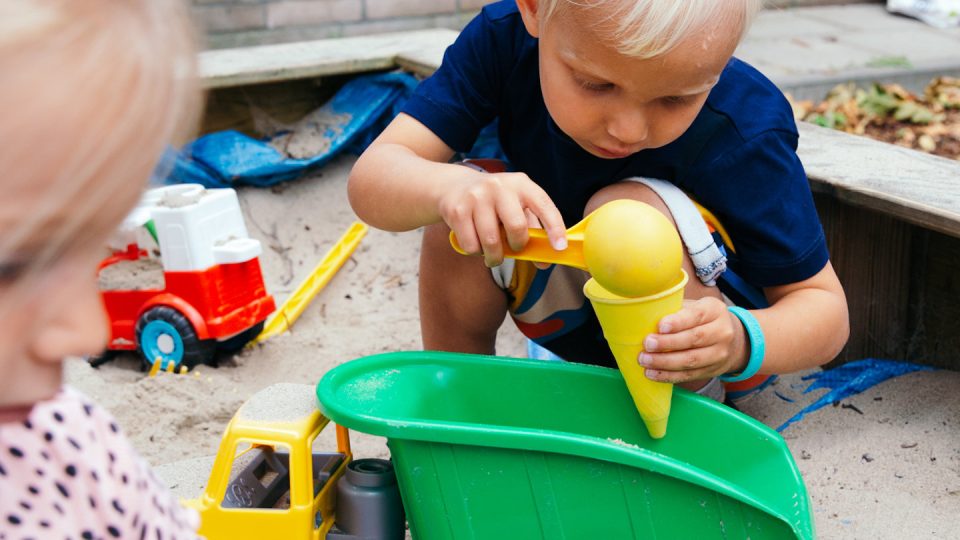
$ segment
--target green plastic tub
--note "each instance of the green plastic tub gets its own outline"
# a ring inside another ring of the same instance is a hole
[[[387,437],[412,534],[417,539],[616,539],[639,538],[678,539],[751,539],[814,538],[813,523],[806,488],[783,439],[773,430],[727,407],[677,388],[666,438],[650,439],[618,371],[566,363],[442,353],[417,352],[386,354],[359,359],[334,368],[320,381],[317,391],[321,410],[334,421],[353,430]]]

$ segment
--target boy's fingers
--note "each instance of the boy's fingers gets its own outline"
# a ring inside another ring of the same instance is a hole
[[[539,229],[543,229],[542,225],[539,220],[533,212],[528,209],[524,209],[524,212],[527,218],[528,228]],[[551,266],[551,263],[533,262],[533,265],[538,269],[542,270],[546,269]]]
[[[486,266],[497,266],[502,262],[503,256],[501,241],[501,233],[500,224],[496,214],[492,207],[483,209],[477,209],[474,218],[474,223],[476,228],[477,236],[481,245]]]
[[[467,220],[459,220],[449,224],[451,228],[455,233],[458,243],[463,251],[468,254],[475,255],[481,253],[481,248],[472,219]]]
[[[546,231],[552,247],[556,250],[562,250],[567,248],[566,229],[559,211],[546,193],[536,185],[536,192],[531,194],[527,194],[523,202],[535,215]]]
[[[658,333],[663,334],[675,333],[684,331],[695,326],[699,317],[692,307],[685,307],[678,311],[664,317],[658,322],[657,329]]]
[[[526,244],[528,240],[528,220],[523,208],[518,200],[512,193],[506,192],[501,192],[497,198],[496,209],[499,219],[503,226],[508,244],[513,251],[517,251],[523,248]]]
[[[663,317],[658,323],[657,329],[660,334],[665,334],[676,333],[687,330],[706,323],[717,316],[706,302],[701,300],[691,302],[689,301],[684,301],[684,306],[680,311]]]
[[[524,212],[527,219],[527,224],[528,228],[543,229],[542,225],[536,215],[529,209],[525,207]]]
[[[656,370],[654,369],[645,369],[645,376],[649,379],[654,381],[677,384],[691,381],[707,379],[715,376],[710,370],[704,369],[676,372]]]
[[[649,371],[657,372],[658,376],[657,380],[681,381],[695,379],[701,376],[713,376],[714,366],[717,362],[719,352],[713,347],[707,347],[676,352],[650,354],[642,352],[638,360],[640,365]]]
[[[709,346],[719,341],[720,326],[712,322],[707,324],[695,326],[689,329],[667,334],[650,334],[644,340],[644,348],[649,352],[659,352],[683,350]]]

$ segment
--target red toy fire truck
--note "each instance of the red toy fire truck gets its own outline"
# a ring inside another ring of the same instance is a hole
[[[261,332],[267,316],[275,310],[274,298],[267,293],[259,264],[261,242],[248,236],[235,191],[231,189],[206,189],[201,185],[185,184],[149,190],[125,220],[112,244],[115,253],[100,263],[99,276],[102,298],[111,322],[111,336],[107,351],[138,350],[146,367],[160,361],[160,369],[191,367],[212,361],[217,351],[236,352]]]

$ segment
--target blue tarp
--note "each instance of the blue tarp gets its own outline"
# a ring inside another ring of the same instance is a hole
[[[917,371],[929,371],[935,368],[900,361],[869,359],[865,359],[848,363],[836,368],[805,376],[802,380],[814,380],[804,391],[805,394],[821,388],[827,388],[831,390],[816,401],[803,409],[776,429],[781,432],[794,423],[800,420],[807,414],[828,405],[838,402],[847,397],[858,394],[874,386],[891,378]]]
[[[213,133],[200,137],[180,150],[168,149],[154,175],[153,183],[198,183],[208,187],[231,187],[246,185],[263,187],[298,178],[322,166],[342,152],[361,153],[398,113],[419,82],[414,76],[399,71],[358,77],[345,84],[318,112],[328,118],[339,117],[344,119],[344,123],[327,129],[325,136],[330,139],[330,145],[319,154],[308,159],[297,159],[286,156],[270,145],[270,138],[256,139],[234,130]],[[482,131],[473,149],[462,157],[480,157],[505,159],[499,144],[495,122]],[[274,137],[284,136],[282,132]]]
[[[286,156],[269,145],[269,139],[259,140],[233,130],[212,133],[199,138],[178,151],[172,150],[164,158],[164,166],[169,172],[163,176],[166,183],[198,183],[208,187],[233,187],[239,185],[267,186],[293,179],[322,166],[343,151],[361,152],[397,113],[418,82],[412,75],[396,72],[358,77],[348,82],[320,110],[328,116],[336,115],[345,119],[343,124],[327,130],[326,136],[330,138],[330,145],[323,152],[308,159],[295,159]]]

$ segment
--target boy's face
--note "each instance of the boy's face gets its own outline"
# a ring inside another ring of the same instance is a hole
[[[736,47],[739,30],[736,23],[721,24],[712,30],[693,33],[665,55],[650,60],[624,56],[616,50],[594,23],[596,11],[569,5],[557,10],[546,22],[536,17],[536,1],[519,0],[527,31],[539,39],[540,78],[543,96],[547,108],[557,126],[593,156],[609,159],[623,158],[642,150],[661,147],[679,138],[691,125]]]

